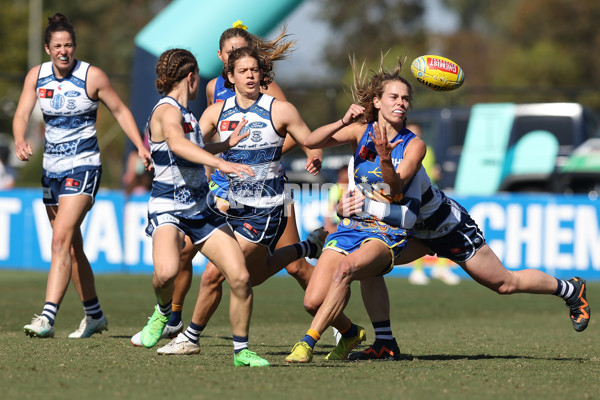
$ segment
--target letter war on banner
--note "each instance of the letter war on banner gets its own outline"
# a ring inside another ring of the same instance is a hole
[[[577,274],[592,280],[600,280],[600,257],[599,202],[583,196],[531,195],[498,195],[487,197],[457,197],[485,233],[486,239],[507,268],[514,270],[526,268],[539,269],[560,278],[568,278]],[[126,197],[121,191],[101,190],[92,209],[82,225],[86,254],[96,273],[139,273],[148,274],[152,272],[152,245],[144,230],[147,222],[147,196]],[[50,265],[52,232],[41,198],[41,189],[15,189],[0,192],[0,268],[20,270],[34,270],[47,271]],[[313,191],[298,187],[295,191],[295,206],[301,237],[306,238],[309,232],[322,224],[322,217],[328,213],[327,191]],[[199,254],[194,260],[196,273],[202,272],[207,260]],[[398,265],[390,275],[406,276],[411,269]],[[459,273],[460,267],[451,264]]]

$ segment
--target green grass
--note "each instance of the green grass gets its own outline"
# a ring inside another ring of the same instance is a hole
[[[332,348],[333,338],[329,330],[316,347],[314,362],[307,365],[286,365],[284,358],[309,327],[310,319],[302,307],[303,292],[292,278],[277,277],[256,288],[250,339],[250,347],[271,362],[272,368],[234,368],[226,297],[201,338],[202,353],[196,356],[158,356],[154,349],[134,348],[128,339],[141,328],[152,311],[154,301],[150,276],[120,275],[101,275],[96,277],[99,298],[109,320],[109,331],[85,340],[66,339],[67,335],[77,327],[83,315],[82,305],[71,287],[59,311],[54,339],[30,339],[21,329],[43,305],[46,274],[0,270],[0,398],[85,399],[210,399],[230,398],[287,399],[354,399],[393,398],[416,399],[519,399],[598,398],[600,391],[600,358],[599,335],[593,321],[584,333],[573,332],[564,302],[552,296],[517,295],[502,297],[468,280],[452,288],[436,280],[426,287],[411,286],[404,278],[388,279],[392,308],[392,326],[402,351],[415,357],[412,361],[390,362],[325,362],[324,357]],[[373,331],[360,300],[358,286],[353,286],[355,294],[347,309],[349,317],[367,329],[368,343],[372,341]],[[184,310],[184,322],[189,322],[200,278],[196,276]],[[590,283],[587,297],[592,304],[600,283]]]

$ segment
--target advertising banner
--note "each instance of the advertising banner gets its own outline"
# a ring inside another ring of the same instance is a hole
[[[600,245],[598,200],[592,200],[585,196],[534,195],[502,194],[488,197],[455,197],[470,213],[484,233],[487,241],[507,268],[513,270],[528,268],[539,269],[559,278],[568,278],[577,275],[594,280],[600,280]],[[96,273],[152,273],[152,243],[144,231],[147,221],[146,211],[148,196],[133,196],[128,198],[120,191],[100,190],[95,203],[82,225],[86,254]],[[15,189],[8,191],[0,191],[0,268],[47,271],[50,265],[52,232],[41,197],[41,189]],[[331,213],[326,190],[313,190],[309,187],[298,187],[294,192],[296,218],[301,238],[306,238],[311,231],[322,225],[324,217]],[[195,273],[202,273],[206,260],[201,254],[194,259]],[[390,275],[405,276],[411,269],[406,266],[397,266]],[[452,264],[455,272],[464,274],[457,265]]]

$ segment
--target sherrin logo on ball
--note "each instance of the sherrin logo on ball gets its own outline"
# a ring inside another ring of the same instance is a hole
[[[411,65],[411,71],[413,75],[419,82],[432,89],[438,91],[450,91],[458,88],[464,83],[464,73],[461,67],[450,59],[435,55],[425,55],[416,58]]]

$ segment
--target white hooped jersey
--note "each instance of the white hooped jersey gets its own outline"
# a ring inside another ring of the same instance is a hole
[[[226,99],[217,126],[221,141],[226,141],[243,118],[248,121],[241,132],[249,132],[249,136],[223,154],[224,159],[231,162],[247,164],[252,168],[254,173],[253,177],[245,176],[244,180],[233,174],[228,175],[229,185],[228,199],[231,205],[240,204],[257,208],[268,208],[282,205],[284,201],[284,177],[279,166],[285,137],[279,135],[272,122],[271,111],[274,98],[266,94],[262,94],[248,109],[242,109],[237,103],[235,96]]]
[[[150,146],[151,155],[154,166],[154,176],[148,208],[149,215],[168,213],[177,216],[192,219],[199,219],[204,217],[203,213],[208,209],[207,196],[209,195],[208,182],[203,164],[194,163],[179,157],[174,154],[165,141],[157,142],[153,141],[150,126],[151,114],[146,127],[146,133]],[[191,111],[184,107],[171,97],[164,97],[153,107],[152,114],[160,105],[167,104],[180,108],[182,116],[182,126],[186,138],[199,147],[204,148],[204,144],[198,121]]]
[[[43,63],[40,68],[36,86],[36,92],[45,123],[45,149],[43,159],[43,175],[53,178],[58,178],[73,172],[99,168],[101,164],[96,132],[96,123],[98,102],[89,98],[86,89],[87,74],[90,67],[89,63],[76,60],[73,70],[65,77],[59,80],[54,74],[52,62]]]

